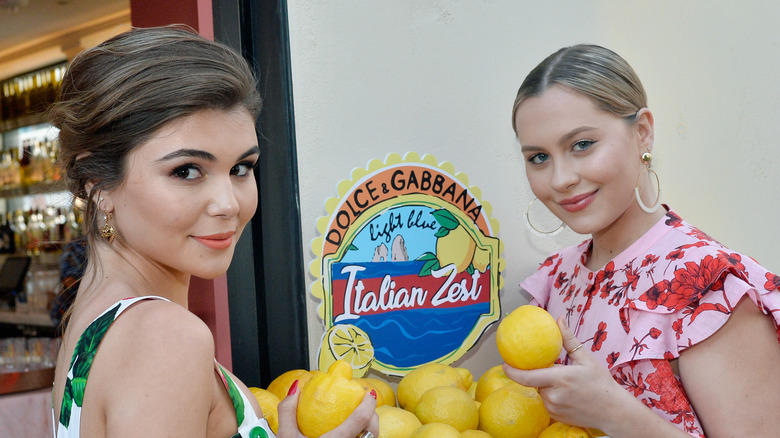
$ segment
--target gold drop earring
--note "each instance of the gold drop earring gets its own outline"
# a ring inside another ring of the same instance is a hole
[[[113,242],[115,235],[115,230],[111,224],[111,219],[113,218],[113,214],[109,211],[108,213],[104,212],[105,222],[100,232],[100,234],[104,239],[108,240],[109,245]],[[101,210],[101,206],[104,199],[103,197],[100,197],[98,203],[98,209]]]
[[[115,235],[115,230],[111,224],[111,220],[114,215],[110,212],[105,214],[105,223],[100,232],[101,236],[107,240],[109,244],[113,243]]]

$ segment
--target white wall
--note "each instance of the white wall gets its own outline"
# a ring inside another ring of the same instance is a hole
[[[655,168],[661,178],[663,201],[691,222],[735,250],[745,252],[774,271],[780,271],[780,228],[779,159],[780,127],[780,88],[775,81],[780,68],[780,4],[763,1],[689,0],[631,1],[401,0],[292,0],[288,1],[301,198],[302,230],[307,266],[315,257],[308,244],[318,235],[314,222],[327,213],[323,201],[337,195],[336,184],[372,159],[414,151],[452,162],[456,171],[465,173],[493,208],[492,217],[498,219],[506,264],[501,300],[504,312],[526,302],[517,285],[548,252],[583,239],[569,232],[547,241],[527,233],[522,216],[532,196],[525,179],[523,160],[511,129],[510,116],[514,95],[527,71],[559,47],[584,42],[601,44],[618,52],[631,63],[643,80],[656,121]],[[476,376],[501,361],[494,343],[495,325],[486,337],[455,365],[468,367]],[[317,300],[308,294],[310,343],[313,364],[324,325],[316,315]]]

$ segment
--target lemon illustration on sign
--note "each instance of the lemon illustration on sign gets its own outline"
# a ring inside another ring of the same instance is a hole
[[[499,353],[506,362],[513,367],[527,370],[548,367],[552,365],[559,356],[562,346],[562,335],[556,321],[545,309],[532,305],[522,305],[513,311],[500,322],[496,335],[496,341]]]
[[[439,224],[441,226],[434,235],[437,239],[435,256],[438,262],[439,269],[449,265],[455,265],[456,272],[461,272],[470,266],[474,255],[476,245],[469,233],[452,213],[446,209],[439,209],[431,213]]]
[[[318,373],[311,378],[301,390],[298,402],[297,413],[297,422],[299,429],[306,437],[318,437],[332,430],[342,423],[355,409],[361,402],[365,394],[364,388],[357,382],[352,379],[352,367],[346,361],[338,360],[325,372]]]
[[[319,370],[327,370],[336,360],[342,360],[348,363],[353,369],[353,377],[362,377],[366,374],[374,360],[374,349],[369,337],[363,330],[352,324],[340,324],[330,327],[324,335],[321,343],[319,355]]]
[[[490,251],[486,249],[476,248],[473,258],[472,264],[475,269],[483,273],[485,272],[487,268],[490,263]]]
[[[451,230],[443,237],[438,237],[436,245],[436,255],[442,268],[451,264],[455,265],[456,272],[462,272],[470,265],[474,254],[475,242],[463,226],[459,226]]]

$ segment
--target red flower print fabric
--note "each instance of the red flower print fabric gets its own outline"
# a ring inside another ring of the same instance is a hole
[[[555,317],[563,315],[577,337],[611,372],[615,380],[651,409],[692,436],[704,437],[703,431],[680,380],[672,371],[670,361],[679,357],[681,352],[709,337],[727,321],[734,306],[746,295],[765,313],[772,316],[780,343],[780,277],[768,271],[751,258],[728,249],[670,211],[654,227],[600,270],[592,271],[586,267],[591,241],[567,248],[547,258],[535,273],[520,284],[533,298],[531,303],[544,307]],[[567,363],[566,353],[562,352],[559,363]]]

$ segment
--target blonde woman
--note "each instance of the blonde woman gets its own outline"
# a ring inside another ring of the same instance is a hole
[[[601,429],[611,437],[775,437],[780,429],[780,328],[780,278],[743,254],[730,250],[684,220],[660,200],[660,181],[651,167],[654,142],[654,119],[639,78],[625,60],[610,50],[595,45],[577,45],[556,51],[530,72],[519,89],[513,109],[513,124],[526,164],[526,175],[535,197],[576,233],[591,235],[585,242],[554,253],[540,264],[539,270],[520,285],[557,319],[566,340],[558,365],[548,369],[525,371],[505,367],[507,375],[521,384],[538,387],[552,417],[565,423]],[[536,231],[547,231],[527,217]]]

